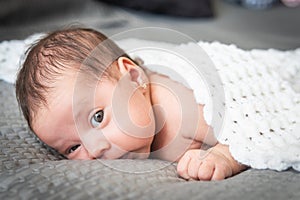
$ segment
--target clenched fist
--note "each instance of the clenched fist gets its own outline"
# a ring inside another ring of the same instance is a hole
[[[239,164],[230,154],[228,146],[218,143],[217,145],[207,150],[195,149],[188,150],[182,157],[179,161],[177,167],[177,171],[179,175],[183,178],[189,180],[221,180],[234,175],[240,172],[246,168],[246,166]]]

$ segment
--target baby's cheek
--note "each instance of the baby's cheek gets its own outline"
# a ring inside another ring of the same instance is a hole
[[[142,95],[142,94],[135,92],[129,100],[128,110],[129,118],[133,125],[137,126],[138,127],[147,127],[152,126],[153,122],[154,124],[154,119],[153,112],[151,106],[151,104],[147,102],[145,98]]]
[[[149,113],[149,109],[145,102],[144,102],[142,98],[139,98],[140,94],[139,94],[135,92],[131,97],[129,100],[128,111],[129,117],[132,123],[133,124],[140,127],[148,126],[151,122],[150,114]]]

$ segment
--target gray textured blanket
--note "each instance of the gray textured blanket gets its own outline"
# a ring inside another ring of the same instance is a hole
[[[54,151],[48,148],[37,139],[33,135],[29,130],[18,108],[14,93],[14,85],[0,81],[0,164],[0,199],[115,199],[210,199],[270,199],[274,200],[289,199],[300,199],[300,174],[292,170],[281,172],[266,170],[258,170],[250,169],[234,177],[221,181],[204,182],[186,181],[178,177],[176,173],[176,165],[164,161],[154,160],[125,160],[103,161],[76,161],[66,160]]]

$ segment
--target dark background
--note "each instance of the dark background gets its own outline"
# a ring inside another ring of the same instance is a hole
[[[33,33],[49,31],[72,24],[80,24],[100,30],[108,35],[115,34],[132,28],[156,26],[174,29],[188,35],[196,40],[213,41],[218,41],[228,44],[232,43],[244,49],[260,48],[263,49],[273,48],[285,50],[286,49],[292,49],[300,47],[300,7],[293,8],[289,8],[280,3],[278,3],[267,9],[248,9],[240,5],[229,3],[225,1],[219,0],[210,1],[211,10],[206,15],[194,17],[188,16],[175,16],[174,13],[163,14],[163,10],[155,14],[155,8],[146,12],[140,10],[145,10],[145,5],[141,3],[140,7],[133,9],[119,5],[115,5],[116,1],[109,4],[100,1],[92,0],[0,0],[0,41],[15,39],[23,39]],[[185,0],[186,7],[191,8],[195,0]],[[165,2],[165,8],[169,8],[166,0],[161,2]],[[148,0],[148,2],[159,2],[154,0]],[[201,12],[207,12],[208,7]],[[203,0],[199,0],[198,2],[206,2]],[[173,5],[169,9],[177,7]]]

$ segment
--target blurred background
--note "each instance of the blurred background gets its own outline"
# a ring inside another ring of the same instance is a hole
[[[119,0],[4,0],[0,0],[0,41],[16,39],[23,39],[34,33],[42,32],[46,32],[71,25],[81,25],[99,30],[109,36],[124,31],[134,28],[147,27],[151,26],[169,28],[179,31],[191,37],[195,40],[212,41],[218,41],[227,44],[235,44],[239,47],[245,49],[251,49],[255,48],[266,49],[272,48],[284,50],[293,49],[300,47],[300,11],[299,0]]]

